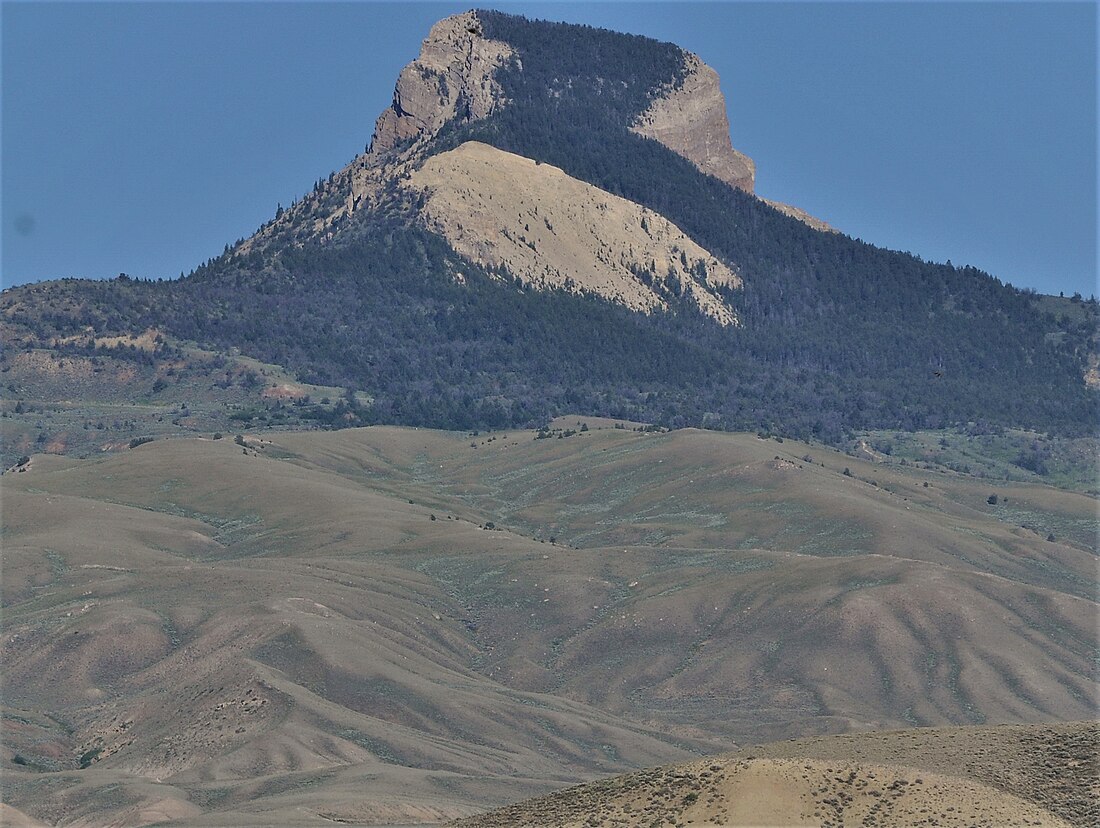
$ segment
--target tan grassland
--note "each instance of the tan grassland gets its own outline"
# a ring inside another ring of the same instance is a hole
[[[968,768],[963,747],[952,765],[920,765],[897,739],[875,754],[861,739],[883,729],[1028,722],[1054,734],[1058,722],[1091,719],[1096,709],[1095,499],[1038,485],[998,485],[1011,504],[1060,527],[1055,542],[1014,524],[987,503],[988,485],[976,479],[872,464],[818,446],[693,430],[647,434],[607,421],[568,418],[545,440],[527,431],[477,435],[382,427],[335,432],[245,435],[243,447],[228,439],[164,439],[85,461],[36,453],[25,472],[3,476],[3,819],[60,824],[328,825],[442,822],[609,774],[726,753],[751,743],[850,731],[855,742],[786,743],[723,761],[727,813],[742,791],[787,779],[807,807],[835,788],[854,797],[846,814],[873,807],[870,776],[881,765],[919,766],[929,791],[949,776],[989,790],[987,815],[998,814],[1009,792],[1052,814],[1082,790],[1080,778],[1043,800]],[[904,824],[905,808],[930,808],[917,792],[894,789],[876,824]],[[975,763],[1012,768],[1008,751],[975,740]],[[830,781],[853,771],[867,786]]]
[[[638,772],[569,789],[456,822],[464,828],[557,828],[695,826],[934,826],[949,828],[969,826],[1093,826],[1100,815],[1097,797],[1097,740],[1100,730],[1094,722],[1048,726],[1016,726],[918,729],[825,737],[760,746],[747,753]]]
[[[467,142],[454,150],[431,157],[409,179],[410,186],[428,193],[423,212],[429,223],[461,254],[485,266],[504,267],[522,281],[539,288],[560,288],[595,294],[646,313],[665,308],[672,293],[691,296],[703,312],[725,326],[737,323],[735,311],[712,289],[716,286],[739,286],[739,277],[660,214],[567,175],[562,170],[476,142]],[[638,274],[649,271],[648,281]]]

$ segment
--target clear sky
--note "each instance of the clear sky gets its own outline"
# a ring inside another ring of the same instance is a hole
[[[757,160],[759,194],[800,206],[853,236],[933,260],[976,265],[1014,284],[1051,292],[1097,294],[1097,9],[1089,3],[857,3],[493,4],[506,11],[638,33],[681,44],[718,69],[726,95],[734,145]],[[176,277],[245,235],[365,148],[378,113],[390,102],[394,81],[435,20],[471,6],[434,3],[93,3],[4,2],[2,10],[2,284],[68,276]]]

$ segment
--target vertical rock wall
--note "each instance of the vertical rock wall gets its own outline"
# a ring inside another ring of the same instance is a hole
[[[692,162],[702,171],[745,191],[754,192],[755,165],[752,159],[732,147],[724,97],[720,89],[718,74],[693,54],[685,52],[686,76],[681,86],[665,90],[631,128],[635,132],[655,140]]]
[[[505,43],[484,38],[476,13],[471,11],[444,19],[433,26],[423,44],[419,57],[404,68],[397,81],[392,105],[378,118],[370,149],[371,156],[385,155],[408,141],[432,137],[449,121],[456,118],[463,121],[477,120],[492,114],[505,100],[502,90],[493,77],[494,71],[514,55],[512,49]]]

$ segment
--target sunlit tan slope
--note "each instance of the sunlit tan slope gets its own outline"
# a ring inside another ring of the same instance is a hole
[[[768,744],[734,756],[644,771],[576,787],[460,821],[462,828],[582,828],[597,826],[644,828],[663,825],[815,827],[876,826],[883,828],[998,826],[1047,826],[1051,828],[1095,824],[1097,783],[1096,744],[1098,729],[1094,723],[1073,723],[1049,727],[981,727],[893,731]]]
[[[562,170],[476,142],[469,142],[456,149],[430,158],[411,176],[410,185],[428,194],[423,213],[432,228],[441,233],[458,252],[484,265],[507,268],[510,273],[532,286],[592,293],[644,312],[667,307],[668,296],[685,294],[693,298],[702,312],[724,325],[735,324],[735,311],[713,288],[739,286],[740,280],[733,272],[658,213],[568,176]]]

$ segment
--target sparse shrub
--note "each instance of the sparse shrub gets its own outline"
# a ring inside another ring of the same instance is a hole
[[[987,503],[990,505],[997,505],[999,501],[998,495],[992,493],[987,499]]]
[[[848,467],[845,467],[843,471],[843,475],[847,477],[851,477],[853,475]]]
[[[1047,464],[1048,454],[1048,450],[1035,444],[1028,450],[1022,450],[1012,462],[1015,466],[1031,471],[1040,476],[1045,476],[1050,473]]]
[[[102,747],[96,747],[84,752],[79,759],[79,766],[82,770],[88,768],[95,760],[102,751]]]

